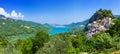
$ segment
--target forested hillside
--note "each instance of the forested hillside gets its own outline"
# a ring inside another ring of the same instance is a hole
[[[72,32],[73,31],[79,30],[77,31],[82,30],[84,30],[85,25],[89,22],[89,19],[86,20],[81,22],[73,23],[66,25],[64,25],[64,26],[69,28]]]
[[[99,9],[99,10],[95,12],[92,16],[89,21],[90,23],[99,19],[102,19],[106,17],[115,18],[111,10],[101,9]]]
[[[20,20],[4,17],[6,16],[0,15],[0,32],[1,30],[0,35],[3,36],[9,36],[13,35],[11,36],[15,35],[28,34],[36,33],[36,31],[41,30],[41,29],[46,30],[46,31],[50,29],[50,27],[46,25],[43,25],[38,23],[27,21]]]

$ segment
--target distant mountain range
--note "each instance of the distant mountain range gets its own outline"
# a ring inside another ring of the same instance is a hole
[[[83,30],[85,26],[89,21],[89,19],[88,19],[86,20],[85,20],[81,22],[74,23],[66,25],[63,26],[70,28],[70,30]]]
[[[1,30],[0,35],[3,36],[10,36],[24,34],[29,34],[36,33],[36,31],[41,30],[48,31],[51,27],[45,24],[45,25],[33,22],[29,21],[20,20],[4,17],[6,16],[0,15],[0,32]]]
[[[84,24],[88,23],[89,19],[86,20],[81,22],[79,22],[66,25],[63,25],[67,27],[72,27],[80,25],[78,26],[82,25],[86,25]]]
[[[114,15],[115,18],[116,16],[116,18],[120,17],[120,15]]]

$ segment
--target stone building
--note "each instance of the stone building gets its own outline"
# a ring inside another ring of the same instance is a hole
[[[87,35],[88,38],[92,37],[94,34],[99,32],[103,30],[107,30],[109,27],[111,23],[112,19],[108,17],[101,19],[91,22],[93,23],[88,23],[87,28],[89,30],[86,31]]]

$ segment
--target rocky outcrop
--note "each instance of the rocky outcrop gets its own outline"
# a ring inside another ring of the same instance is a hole
[[[95,33],[98,33],[103,30],[108,30],[110,25],[112,21],[112,18],[108,17],[104,17],[106,18],[99,19],[90,23],[89,22],[86,26],[86,30],[87,36],[88,38],[92,37]]]

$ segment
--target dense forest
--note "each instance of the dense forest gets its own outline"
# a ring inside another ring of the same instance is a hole
[[[0,32],[0,54],[81,54],[85,53],[90,54],[113,54],[118,53],[118,54],[120,53],[119,49],[120,51],[120,17],[116,18],[113,15],[111,10],[101,9],[97,11],[96,11],[90,19],[88,23],[92,22],[94,19],[94,21],[98,19],[101,19],[105,17],[111,17],[113,20],[111,25],[108,30],[102,31],[99,32],[101,33],[97,33],[92,36],[94,37],[88,38],[86,36],[86,32],[83,30],[85,29],[77,28],[73,30],[69,30],[71,31],[63,33],[59,33],[52,35],[50,35],[48,31],[46,31],[50,29],[45,30],[43,30],[47,28],[46,27],[42,28],[43,29],[39,28],[36,24],[36,26],[38,30],[36,33],[37,34],[33,37],[22,39],[18,39],[14,41],[10,41],[10,39],[3,35],[6,34],[7,34],[7,33],[2,33]],[[8,29],[10,28],[4,29],[7,27],[2,28],[1,32],[2,31],[5,32],[7,31],[10,35],[10,33],[12,34],[13,33],[14,35],[14,32],[18,31],[23,33],[26,32],[24,28],[15,27],[13,26],[18,25],[19,25],[27,23],[29,25],[31,25],[32,24],[24,21],[23,22],[19,22],[19,20],[17,21],[18,22],[14,21],[15,23],[19,23],[20,24],[15,24],[11,27],[14,27],[12,30],[13,30],[13,32],[9,32],[9,29],[8,31],[7,30]],[[9,23],[6,25],[10,25],[13,21],[14,20],[7,18],[9,19],[7,19]],[[0,18],[1,22],[0,20],[1,24],[3,22],[2,18]],[[28,32],[26,33],[28,33],[32,30],[30,29],[31,30],[27,30]],[[17,30],[17,29],[21,29],[22,30]],[[14,31],[15,29],[16,31]]]

